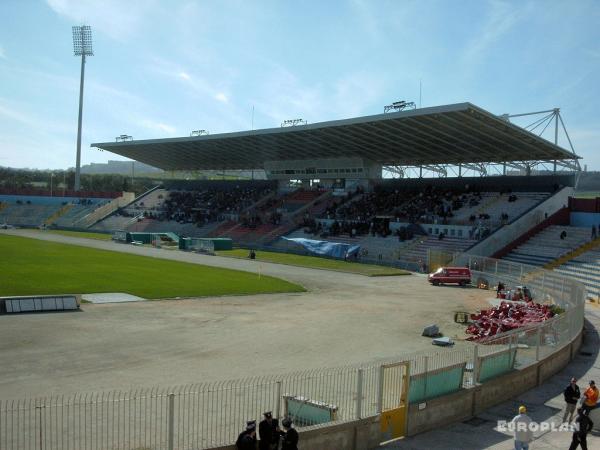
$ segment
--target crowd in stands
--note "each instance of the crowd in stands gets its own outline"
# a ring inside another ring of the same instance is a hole
[[[202,224],[233,217],[237,217],[255,226],[260,219],[252,216],[240,217],[240,213],[269,193],[271,189],[244,188],[236,187],[229,190],[208,189],[200,191],[171,191],[167,198],[165,198],[160,206],[143,212],[144,216],[158,220],[168,220],[183,223],[191,223]],[[143,209],[143,202],[135,206],[139,209]],[[127,214],[121,210],[122,215]]]
[[[454,216],[453,212],[467,205],[471,207],[476,206],[481,200],[481,194],[477,192],[472,192],[460,194],[450,190],[444,190],[429,186],[419,193],[407,191],[388,191],[376,188],[372,193],[363,194],[361,198],[347,203],[339,208],[329,208],[325,213],[325,218],[358,221],[367,221],[375,216],[386,216],[391,217],[397,221],[413,223],[436,223],[447,224],[450,218]]]
[[[256,228],[261,225],[265,224],[269,224],[277,226],[281,224],[282,214],[276,211],[273,211],[264,213],[258,212],[254,212],[240,216],[239,221],[243,227],[252,229]]]
[[[425,190],[418,192],[376,189],[370,193],[365,193],[359,188],[352,196],[362,195],[354,200],[350,199],[341,206],[334,204],[324,212],[323,218],[335,220],[327,231],[333,235],[341,234],[356,235],[369,234],[373,236],[386,236],[392,233],[384,222],[375,217],[384,217],[396,222],[417,223],[431,223],[448,224],[455,212],[464,206],[475,207],[483,200],[479,192],[458,193],[450,190],[439,189],[429,185]],[[395,232],[400,240],[412,239],[412,234],[402,227]],[[305,227],[311,232],[322,232],[316,224],[305,223]],[[491,219],[488,214],[480,214],[479,221]],[[470,218],[471,223],[475,225],[478,218],[474,214]],[[476,230],[474,225],[474,235]]]

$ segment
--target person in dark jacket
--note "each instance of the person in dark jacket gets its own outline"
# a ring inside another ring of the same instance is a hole
[[[282,422],[284,429],[282,433],[282,445],[281,450],[298,450],[298,446],[299,437],[298,433],[292,426],[292,420],[289,418],[285,418]]]
[[[580,444],[582,449],[583,450],[588,450],[587,443],[587,436],[588,432],[592,430],[594,424],[588,416],[587,412],[584,409],[580,408],[576,411],[578,411],[578,416],[576,422],[578,426],[578,430],[574,432],[572,436],[572,441],[569,450],[575,450]]]
[[[278,419],[273,419],[271,410],[263,414],[265,419],[260,422],[259,427],[259,437],[260,435],[259,446],[259,450],[279,450],[280,431]]]
[[[256,450],[256,445],[257,441],[256,434],[256,421],[252,420],[247,422],[246,430],[239,434],[238,438],[236,442],[236,448],[239,450]]]
[[[577,379],[572,377],[570,383],[565,389],[563,393],[566,405],[565,411],[563,417],[563,423],[567,421],[567,416],[569,416],[569,423],[573,420],[577,402],[580,397],[580,390],[577,384],[576,385]]]

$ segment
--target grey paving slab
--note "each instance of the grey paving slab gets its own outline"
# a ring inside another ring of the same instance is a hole
[[[92,293],[88,294],[82,294],[82,299],[90,302],[95,304],[116,303],[123,303],[132,302],[145,301],[146,299],[140,297],[125,293]]]

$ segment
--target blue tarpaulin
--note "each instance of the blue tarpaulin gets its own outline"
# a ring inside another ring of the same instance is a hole
[[[361,246],[344,243],[339,243],[326,241],[322,241],[303,238],[291,238],[281,237],[286,240],[294,242],[301,245],[311,253],[338,258],[343,258],[357,254]]]

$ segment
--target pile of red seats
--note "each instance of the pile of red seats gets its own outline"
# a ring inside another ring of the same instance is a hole
[[[505,302],[503,300],[499,306],[484,310],[477,314],[471,314],[470,317],[473,322],[467,329],[466,332],[472,335],[468,340],[477,341],[487,337],[512,330],[526,325],[532,323],[542,322],[555,316],[548,305],[543,305],[530,301],[525,304],[521,303]]]

